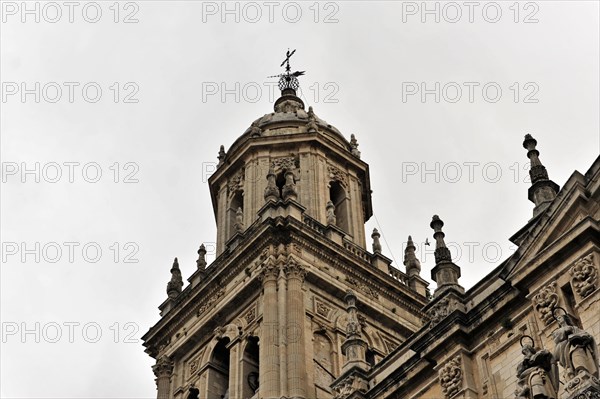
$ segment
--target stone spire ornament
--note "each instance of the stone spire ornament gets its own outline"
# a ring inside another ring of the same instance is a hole
[[[528,151],[527,156],[530,160],[531,167],[529,173],[531,180],[531,186],[528,191],[528,197],[535,205],[533,212],[533,216],[535,217],[544,211],[555,198],[559,190],[559,186],[551,180],[550,180],[546,169],[539,159],[539,152],[536,148],[537,142],[530,134],[526,134],[524,139],[523,146]]]
[[[420,275],[421,265],[416,255],[416,248],[411,236],[409,234],[403,263],[405,265],[407,277],[407,283],[410,288],[419,294],[425,297],[429,297],[428,282],[423,279]]]
[[[374,228],[371,237],[373,239],[372,250],[373,248],[373,253],[377,254],[381,254],[382,248],[379,238],[380,238],[380,234],[376,228]]]
[[[223,144],[222,146],[221,144],[218,155],[218,163],[217,167],[221,166],[224,162],[226,155]]]
[[[352,155],[353,155],[360,159],[360,155],[361,155],[360,151],[358,149],[358,143],[356,139],[354,134],[351,134],[351,138],[350,142],[351,150]]]
[[[204,244],[201,244],[197,252],[199,256],[196,262],[198,270],[205,270],[207,263],[205,257],[207,252],[205,247]]]
[[[366,362],[366,354],[367,342],[362,338],[361,329],[361,325],[358,316],[358,312],[356,304],[357,298],[355,294],[350,290],[348,290],[344,298],[346,305],[347,317],[346,338],[342,345],[342,350],[346,356],[346,362],[342,368],[345,370],[351,367],[348,365],[357,366],[362,369],[367,370],[369,366]]]
[[[421,265],[419,261],[416,256],[415,251],[416,248],[413,241],[411,236],[409,235],[404,257],[404,264],[406,268],[406,273],[409,277],[419,275],[421,270]]]
[[[267,187],[265,188],[264,197],[266,202],[272,201],[273,202],[277,202],[280,198],[280,193],[279,189],[276,184],[276,178],[272,164],[269,168],[267,176]]]
[[[332,200],[328,201],[326,205],[327,219],[327,224],[330,225],[336,225],[335,207],[332,201],[330,201]]]
[[[286,170],[285,175],[284,173],[285,179],[285,184],[282,189],[282,195],[284,200],[292,199],[293,200],[297,200],[297,194],[295,181],[293,172],[290,170]]]
[[[445,235],[442,230],[444,224],[438,215],[433,215],[430,226],[434,231],[433,237],[436,242],[436,248],[434,254],[436,265],[431,272],[432,279],[437,283],[437,287],[434,292],[434,296],[438,296],[443,292],[449,289],[452,289],[464,295],[464,288],[458,283],[458,279],[461,275],[460,267],[452,262],[450,250],[446,246],[444,239]]]
[[[171,273],[171,279],[167,285],[167,292],[169,299],[175,299],[182,291],[183,284],[182,275],[179,266],[178,259],[175,257],[172,267],[170,271]]]

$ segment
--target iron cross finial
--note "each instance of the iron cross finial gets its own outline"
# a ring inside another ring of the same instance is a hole
[[[286,64],[286,73],[288,73],[289,74],[291,70],[290,65],[290,59],[292,55],[296,52],[296,49],[295,49],[291,52],[289,51],[289,47],[286,53],[286,59],[281,63],[280,67]]]

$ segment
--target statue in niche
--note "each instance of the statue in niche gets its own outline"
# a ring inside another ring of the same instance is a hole
[[[235,223],[234,227],[235,231],[239,232],[243,231],[244,227],[243,220],[243,211],[241,207],[238,207],[236,211],[235,222]]]
[[[330,224],[335,225],[336,223],[335,207],[332,201],[328,201],[326,205],[327,220],[327,224]]]
[[[564,369],[564,377],[568,386],[576,385],[580,380],[576,382],[571,380],[581,376],[585,379],[592,377],[598,378],[598,356],[596,343],[592,335],[576,326],[571,318],[563,308],[557,306],[552,313],[558,323],[559,327],[552,335],[556,345],[554,355],[559,363]],[[562,314],[560,314],[559,310],[562,310]]]
[[[517,388],[515,392],[516,399],[557,399],[558,385],[559,384],[558,371],[554,357],[552,353],[545,349],[535,350],[533,339],[529,336],[522,336],[521,341],[523,360],[517,365]],[[529,338],[531,342],[522,343],[525,338]]]

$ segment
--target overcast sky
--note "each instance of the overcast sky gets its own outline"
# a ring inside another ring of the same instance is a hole
[[[429,279],[434,256],[421,250],[424,239],[432,235],[429,223],[433,214],[439,214],[457,263],[462,269],[461,283],[468,289],[514,251],[507,239],[531,218],[533,205],[527,198],[527,157],[522,145],[524,133],[533,134],[550,177],[561,187],[574,170],[584,173],[599,154],[599,76],[598,3],[594,1],[478,2],[471,8],[463,3],[427,3],[428,14],[420,2],[227,3],[228,14],[222,2],[163,1],[50,3],[27,2],[28,14],[20,2],[3,1],[1,35],[1,101],[2,217],[1,319],[2,323],[1,396],[15,398],[137,398],[156,397],[151,358],[143,352],[140,338],[158,319],[157,307],[166,297],[165,290],[173,257],[178,256],[185,279],[194,271],[199,243],[214,243],[216,228],[206,179],[214,165],[220,143],[228,147],[256,118],[272,111],[275,79],[265,78],[283,71],[279,66],[288,48],[297,50],[291,68],[308,71],[301,81],[303,101],[348,138],[355,133],[363,159],[370,167],[374,215],[365,228],[382,230],[384,251],[400,269],[406,237],[411,233],[419,248],[424,277]]]

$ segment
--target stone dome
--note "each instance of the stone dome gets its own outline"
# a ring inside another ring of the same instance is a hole
[[[281,137],[281,136],[307,133],[320,134],[326,137],[340,147],[348,151],[352,151],[351,144],[342,134],[338,129],[316,115],[313,111],[311,106],[306,112],[304,103],[291,89],[287,94],[284,90],[281,97],[274,103],[274,112],[265,115],[253,121],[243,134],[233,143],[228,152],[234,150],[242,143],[249,139],[264,137]]]

